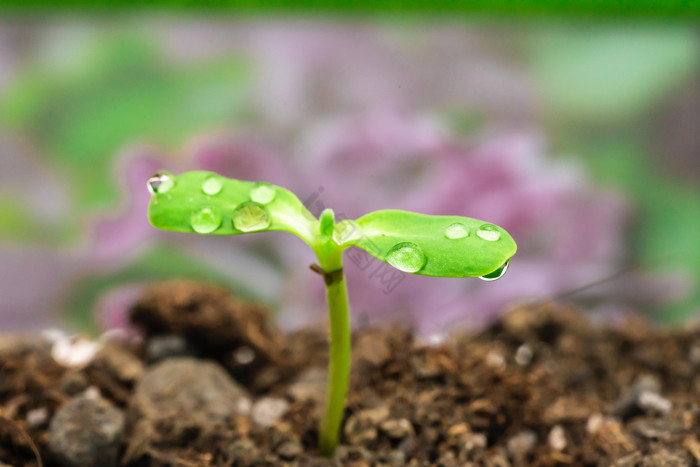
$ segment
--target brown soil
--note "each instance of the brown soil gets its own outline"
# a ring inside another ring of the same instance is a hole
[[[305,465],[412,465],[419,466],[596,465],[645,466],[700,465],[700,330],[658,330],[635,320],[615,328],[592,324],[583,315],[561,304],[549,303],[516,307],[478,335],[458,335],[438,346],[425,346],[404,329],[370,329],[354,332],[352,378],[341,444],[332,460],[317,455],[317,423],[325,385],[327,334],[317,329],[284,335],[271,325],[263,308],[238,301],[220,288],[175,281],[152,287],[132,310],[133,321],[144,329],[146,338],[138,347],[107,345],[83,368],[65,368],[52,358],[50,343],[33,337],[0,336],[0,466],[123,465],[135,466]]]

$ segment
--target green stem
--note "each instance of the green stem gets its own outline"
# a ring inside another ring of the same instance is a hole
[[[346,284],[343,273],[337,273],[330,276],[334,279],[326,281],[326,292],[328,304],[330,323],[330,356],[325,408],[325,412],[321,423],[319,435],[319,445],[321,453],[326,456],[332,456],[338,442],[345,406],[345,400],[349,384],[351,343],[350,336],[349,311]],[[323,257],[319,256],[319,260],[325,273],[331,273],[338,270],[342,271],[342,249],[335,248]]]

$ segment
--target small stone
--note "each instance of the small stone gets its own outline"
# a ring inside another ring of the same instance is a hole
[[[288,393],[296,400],[301,401],[310,400],[319,403],[323,400],[328,373],[325,369],[314,367],[310,367],[300,373],[288,388]]]
[[[654,412],[663,415],[667,415],[673,406],[669,400],[654,392],[648,391],[642,391],[638,397],[638,405],[646,412]]]
[[[587,421],[586,425],[586,429],[589,434],[595,434],[599,432],[602,428],[604,423],[604,416],[599,413],[595,413],[590,416]]]
[[[274,397],[264,397],[256,402],[252,407],[251,414],[252,420],[259,425],[264,426],[271,426],[281,419],[288,410],[289,404],[285,399]]]
[[[348,442],[353,445],[362,445],[375,440],[378,435],[377,427],[389,417],[389,409],[385,406],[380,406],[375,408],[367,409],[359,411],[349,416],[345,424],[344,431]]]
[[[36,429],[44,425],[48,420],[49,416],[48,411],[46,407],[42,407],[30,410],[26,413],[26,420],[29,427],[33,429]]]
[[[233,380],[223,368],[214,362],[185,357],[169,358],[146,370],[136,386],[129,409],[128,418],[133,424],[130,430],[140,433],[155,433],[159,443],[178,443],[187,437],[192,437],[194,433],[206,433],[223,423],[229,423],[231,419],[243,414],[242,410],[246,404],[240,401],[250,399],[246,390]],[[128,463],[148,454],[149,449],[140,436],[131,436],[123,462]]]
[[[239,347],[234,351],[232,352],[232,356],[233,362],[235,366],[242,366],[251,364],[255,360],[256,356],[255,351],[249,346],[244,345]]]
[[[118,465],[119,442],[124,426],[124,417],[123,412],[101,397],[94,398],[81,395],[70,400],[61,406],[51,421],[49,432],[49,448],[61,464],[68,467],[113,466]]]
[[[479,433],[470,433],[467,437],[462,450],[466,453],[471,453],[483,451],[487,447],[488,441],[486,435]]]
[[[486,356],[486,364],[490,367],[497,369],[505,368],[506,362],[504,357],[499,351],[491,350]]]
[[[127,383],[133,383],[142,377],[143,371],[143,362],[132,353],[114,344],[105,344],[95,357],[93,365],[105,367],[110,373],[115,375],[121,381]]]
[[[642,376],[637,378],[630,388],[619,397],[615,403],[613,410],[614,415],[625,420],[641,414],[645,413],[646,409],[640,405],[640,395],[645,394],[660,394],[661,387],[660,383],[655,377],[649,376]]]
[[[385,420],[380,426],[381,430],[390,438],[395,440],[399,440],[411,435],[415,434],[412,424],[408,419],[402,418],[400,419]]]
[[[279,457],[285,460],[292,460],[299,456],[303,453],[303,446],[297,441],[287,441],[283,443],[278,447],[276,451]]]
[[[521,366],[526,366],[530,364],[533,358],[534,354],[532,348],[526,344],[522,344],[516,351],[514,358],[516,363]]]
[[[378,367],[382,365],[391,358],[391,349],[387,340],[387,335],[376,332],[367,332],[359,335],[355,344],[353,344],[353,359],[359,362],[365,362],[374,367]]]
[[[536,433],[530,430],[522,430],[507,441],[507,451],[514,457],[521,458],[532,450],[535,446],[537,442],[537,437]]]
[[[261,459],[261,454],[254,442],[246,437],[241,439],[237,439],[226,448],[227,457],[232,460],[234,460],[236,465],[247,466],[257,465],[257,464]]]
[[[193,356],[194,352],[189,346],[185,338],[178,335],[161,335],[152,337],[147,341],[146,352],[146,360],[151,363],[159,362],[168,358]]]
[[[233,380],[222,367],[210,361],[179,357],[169,359],[148,369],[137,385],[134,392],[135,407],[140,403],[146,404],[146,412],[153,415],[158,419],[169,419],[176,418],[180,421],[188,419],[196,419],[211,423],[217,421],[224,421],[230,417],[239,415],[240,399],[249,399],[246,390]]]
[[[557,451],[563,451],[567,446],[567,440],[565,431],[560,424],[553,427],[548,436],[548,442],[551,448]]]

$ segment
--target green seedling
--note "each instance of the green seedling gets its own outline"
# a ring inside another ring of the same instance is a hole
[[[515,241],[504,229],[492,224],[461,216],[433,216],[398,210],[379,210],[354,220],[346,220],[336,223],[332,209],[325,209],[317,220],[296,196],[286,189],[263,182],[257,183],[226,178],[210,172],[196,171],[174,176],[166,171],[159,171],[147,181],[151,196],[148,215],[152,225],[160,229],[203,234],[228,235],[278,230],[288,231],[300,237],[315,253],[319,264],[311,267],[324,277],[330,321],[330,358],[325,410],[319,433],[319,446],[322,453],[330,457],[338,442],[350,372],[350,339],[349,308],[341,253],[350,246],[360,247],[378,259],[403,272],[436,277],[480,277],[485,280],[495,280],[504,274],[516,249]]]

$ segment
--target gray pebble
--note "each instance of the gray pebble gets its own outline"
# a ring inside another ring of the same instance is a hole
[[[244,413],[250,405],[250,398],[246,390],[233,380],[221,366],[213,362],[191,358],[179,357],[166,360],[146,370],[143,376],[136,386],[128,412],[128,419],[134,421],[133,431],[135,435],[130,438],[124,461],[133,461],[148,454],[148,446],[143,445],[142,438],[150,433],[156,433],[160,442],[169,443],[176,443],[191,433],[204,433],[216,430],[218,425],[229,423],[231,419]]]
[[[93,466],[108,467],[117,465],[119,442],[124,426],[124,415],[121,411],[104,398],[85,395],[80,395],[63,404],[52,419],[49,431],[49,448],[60,464],[69,467],[89,467]]]
[[[281,419],[288,410],[289,408],[289,403],[284,399],[276,397],[264,397],[256,402],[253,406],[251,412],[251,417],[254,422],[262,426],[271,426]]]
[[[625,420],[644,413],[651,410],[653,405],[658,402],[658,398],[654,398],[653,395],[660,395],[661,386],[659,380],[652,376],[641,376],[635,380],[631,387],[621,395],[615,403],[612,414]]]
[[[214,362],[182,357],[169,359],[147,370],[137,385],[134,394],[135,406],[143,406],[142,412],[155,419],[171,419],[175,417],[180,421],[195,420],[207,424],[224,421],[229,417],[239,415],[242,405],[240,399],[249,399],[246,390],[233,380],[223,368]]]
[[[178,335],[161,335],[151,337],[148,341],[146,348],[146,360],[151,363],[159,362],[169,358],[193,356],[194,352],[183,337]]]

